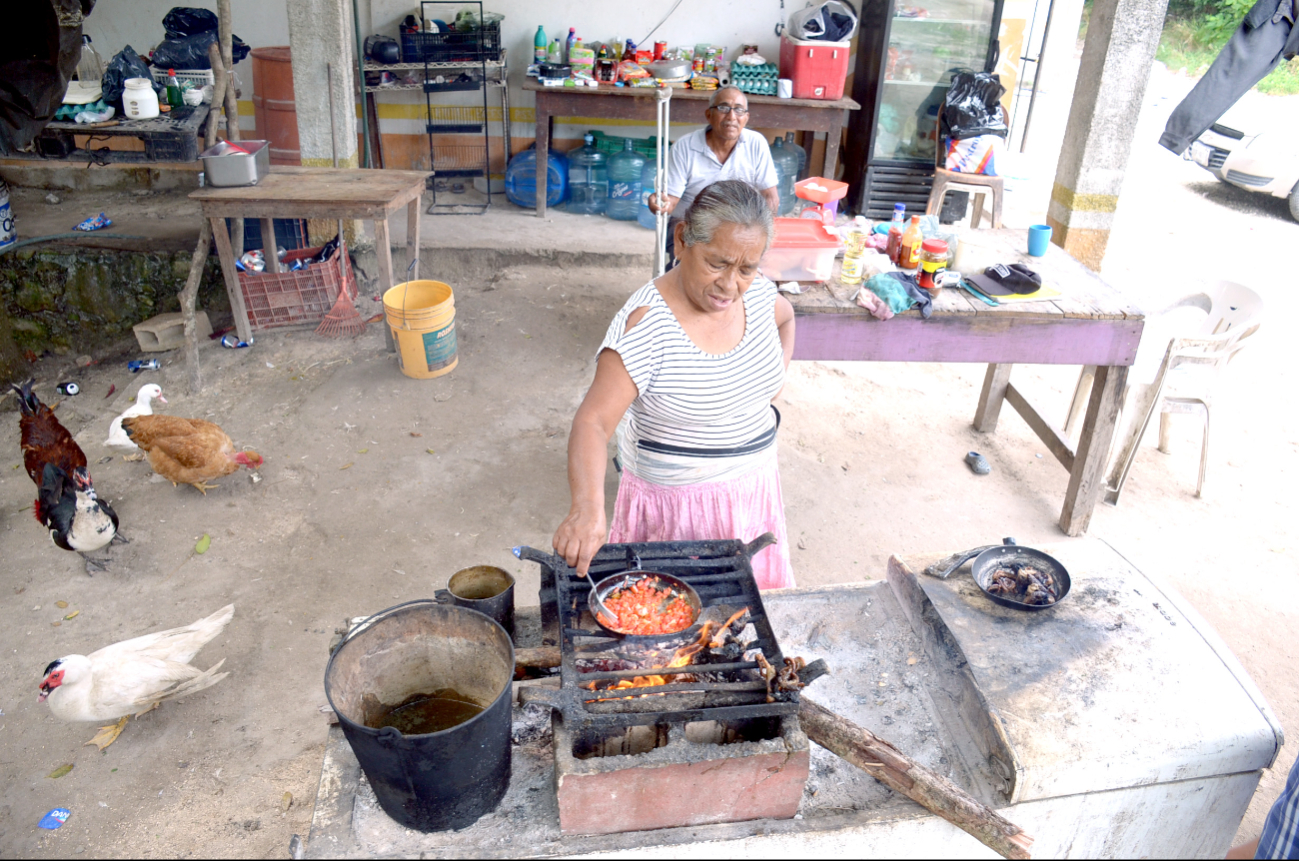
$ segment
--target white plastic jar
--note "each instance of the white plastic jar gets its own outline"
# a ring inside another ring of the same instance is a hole
[[[122,101],[126,117],[133,119],[148,119],[158,117],[160,113],[158,99],[150,80],[143,78],[131,78],[125,80]]]

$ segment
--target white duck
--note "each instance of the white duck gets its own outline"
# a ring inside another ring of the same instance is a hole
[[[48,664],[40,685],[40,702],[48,701],[52,713],[63,721],[96,721],[120,718],[116,724],[101,727],[99,732],[88,744],[96,744],[101,751],[117,739],[133,711],[138,717],[158,706],[161,702],[195,693],[223,680],[229,673],[217,673],[225,659],[203,672],[188,664],[204,645],[219,635],[233,616],[234,607],[232,603],[211,615],[190,625],[146,635],[105,647],[87,656],[69,655]]]
[[[152,414],[151,402],[154,398],[164,404],[168,401],[163,397],[161,387],[155,384],[148,384],[141,387],[137,393],[134,404],[120,415],[115,418],[110,425],[108,437],[103,444],[107,447],[122,448],[132,450],[138,450],[138,446],[128,437],[122,427],[122,419],[129,417]]]

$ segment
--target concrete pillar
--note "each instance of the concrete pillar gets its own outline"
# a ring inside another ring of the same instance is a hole
[[[329,167],[333,165],[335,146],[339,168],[358,168],[355,51],[350,0],[286,0],[297,120],[302,166]],[[313,219],[310,224],[311,242],[318,243],[333,237],[337,231],[336,221]],[[333,110],[333,131],[331,136],[330,91],[326,82],[331,78],[328,66],[332,66]],[[356,223],[346,223],[347,238],[354,242]]]
[[[1148,78],[1163,24],[1167,0],[1096,0],[1092,9],[1072,103],[1048,209],[1047,222],[1054,228],[1053,241],[1092,269],[1099,270],[1102,263]]]

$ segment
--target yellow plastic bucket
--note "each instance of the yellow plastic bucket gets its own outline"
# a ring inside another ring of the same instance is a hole
[[[458,361],[455,325],[454,295],[450,286],[442,282],[430,280],[415,280],[399,284],[386,291],[383,297],[386,322],[392,332],[401,370],[406,376],[417,379],[431,379],[448,373],[455,368]]]

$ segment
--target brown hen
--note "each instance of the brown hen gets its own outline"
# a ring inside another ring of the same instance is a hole
[[[129,438],[145,452],[154,471],[176,485],[180,483],[190,484],[204,493],[217,486],[207,482],[234,473],[241,465],[253,469],[262,465],[264,459],[255,452],[236,451],[230,438],[216,424],[203,420],[167,415],[142,415],[123,419],[122,426]]]

